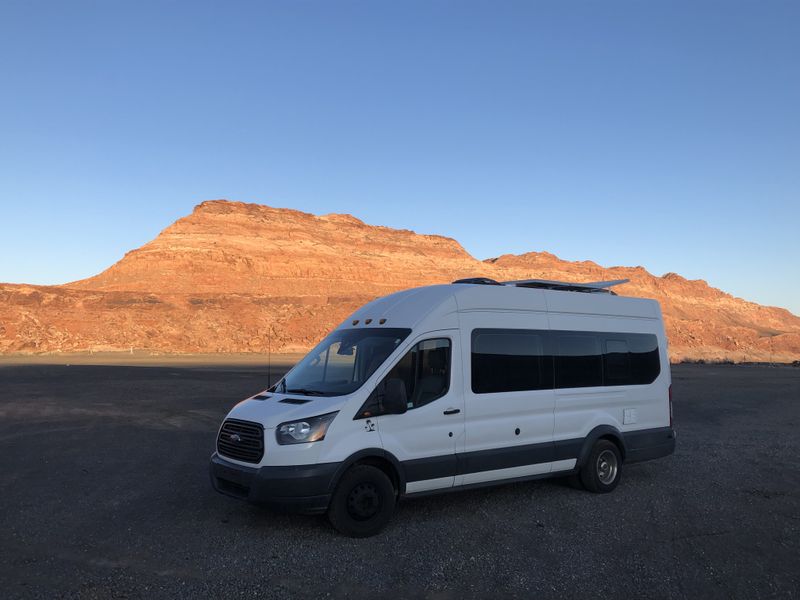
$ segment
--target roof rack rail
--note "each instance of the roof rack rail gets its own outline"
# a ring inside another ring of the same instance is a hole
[[[608,288],[629,282],[629,279],[580,283],[530,279],[532,280],[522,280],[502,282],[502,284],[511,286],[554,290],[561,291],[572,291],[588,293],[605,293],[617,295]]]
[[[511,286],[527,288],[544,289],[559,291],[570,291],[586,293],[603,293],[615,295],[617,294],[609,289],[614,286],[629,283],[629,279],[579,283],[536,279],[507,281],[503,282],[498,282],[492,279],[480,277],[456,280],[452,283]]]

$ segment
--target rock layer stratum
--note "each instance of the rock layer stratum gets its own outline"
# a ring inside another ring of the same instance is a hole
[[[688,359],[791,362],[800,359],[800,318],[783,309],[763,306],[734,297],[699,280],[688,280],[671,272],[658,278],[641,267],[602,267],[592,262],[567,262],[545,252],[503,256],[485,261],[476,260],[451,238],[365,224],[353,216],[336,214],[317,216],[293,210],[219,200],[202,203],[155,238],[94,277],[59,286],[0,284],[0,353],[32,353],[137,350],[174,353],[267,352],[293,352],[306,350],[362,303],[400,289],[450,281],[460,277],[485,276],[500,280],[534,278],[580,281],[628,278],[631,282],[614,289],[623,295],[656,298],[664,311],[672,360]]]

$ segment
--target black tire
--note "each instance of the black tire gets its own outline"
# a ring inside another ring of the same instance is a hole
[[[352,467],[342,476],[332,497],[328,512],[328,517],[332,525],[341,533],[351,537],[359,538],[372,536],[380,532],[388,522],[393,514],[396,501],[395,491],[392,483],[388,476],[378,468],[368,465],[357,465]]]
[[[595,443],[586,462],[580,471],[580,480],[586,490],[595,493],[607,493],[613,491],[620,481],[622,468],[622,456],[617,446],[609,440],[601,439]]]

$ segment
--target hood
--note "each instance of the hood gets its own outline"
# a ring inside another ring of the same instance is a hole
[[[279,424],[289,421],[303,419],[340,410],[347,402],[351,395],[333,397],[305,396],[294,394],[284,394],[263,392],[236,404],[226,417],[259,423],[266,429],[275,429]]]

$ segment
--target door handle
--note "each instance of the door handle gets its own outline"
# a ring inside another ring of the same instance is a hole
[[[444,416],[445,415],[452,415],[460,413],[460,409],[456,408],[449,408],[443,411]]]

